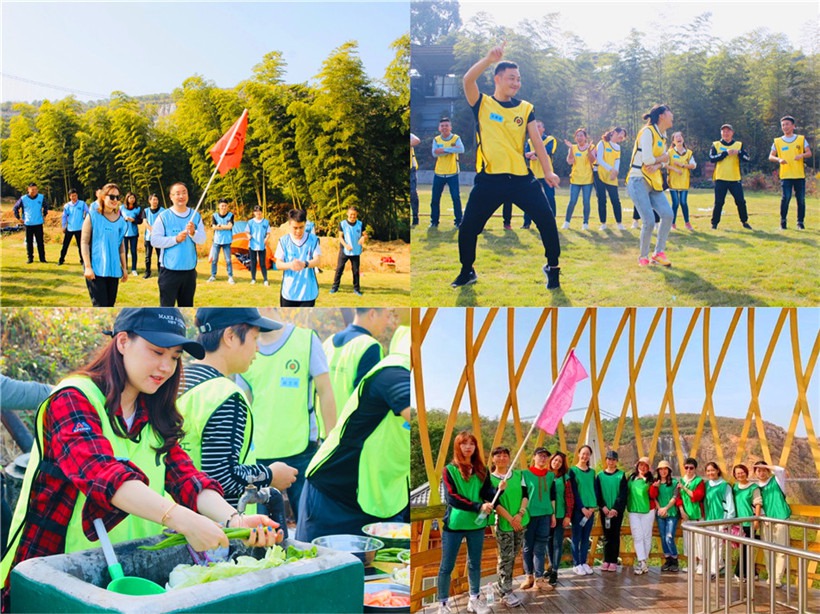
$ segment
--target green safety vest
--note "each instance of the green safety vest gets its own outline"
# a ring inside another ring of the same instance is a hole
[[[529,495],[528,511],[531,516],[536,517],[554,514],[554,510],[550,496],[551,488],[556,475],[549,470],[543,478],[536,475],[529,469],[523,472],[524,478],[527,484]]]
[[[521,505],[523,501],[523,491],[521,483],[522,478],[522,474],[521,470],[513,470],[512,475],[507,482],[507,486],[498,498],[498,502],[502,506],[513,516],[517,514],[521,509]],[[497,526],[499,530],[510,532],[514,530],[513,526],[505,519],[498,515],[497,520]],[[527,526],[530,518],[528,510],[524,508],[521,522],[523,526]],[[492,485],[497,488],[502,479],[491,474],[490,477]]]
[[[281,347],[271,355],[258,353],[250,367],[242,376],[251,388],[253,399],[251,410],[255,427],[254,445],[256,458],[269,459],[289,457],[303,452],[308,446],[310,439],[310,364],[313,330],[296,326]]]
[[[743,517],[754,516],[754,493],[759,487],[752,485],[742,489],[736,482],[732,487],[737,511],[737,517]],[[751,526],[751,522],[744,522],[742,526]]]
[[[594,483],[595,473],[591,468],[585,471],[575,466],[569,468],[575,477],[576,484],[581,502],[581,507],[592,508],[597,507],[597,499],[594,488]]]
[[[763,500],[763,511],[765,516],[778,519],[788,519],[791,515],[791,510],[777,480],[772,476],[766,484],[761,487],[761,496]]]
[[[129,461],[136,465],[148,477],[148,487],[165,497],[165,455],[158,455],[155,449],[164,443],[149,424],[144,427],[140,439],[135,442],[117,435],[111,426],[105,406],[105,396],[89,377],[75,376],[64,379],[53,391],[51,395],[39,406],[35,420],[35,445],[32,450],[9,532],[9,546],[0,566],[0,577],[6,579],[19,545],[20,538],[28,511],[32,486],[43,468],[42,456],[44,441],[44,426],[45,414],[54,395],[60,391],[73,388],[83,394],[98,413],[104,435],[111,445],[115,458]],[[131,514],[108,532],[113,544],[155,535],[162,533],[162,525]],[[82,512],[87,497],[79,491],[67,529],[64,553],[96,548],[99,544],[86,538],[82,528]]]
[[[367,350],[374,345],[379,346],[379,361],[384,357],[383,349],[377,339],[369,335],[362,334],[349,341],[339,348],[333,345],[333,336],[329,337],[323,344],[323,348],[328,359],[330,380],[336,405],[337,418],[339,417],[345,405],[355,389],[355,381],[360,361]],[[324,439],[327,435],[324,424],[320,417],[320,436]],[[321,417],[321,411],[316,416]]]
[[[389,350],[389,354],[398,353],[410,355],[411,341],[411,327],[402,325],[396,328],[390,343]]]
[[[467,499],[474,502],[481,503],[480,492],[483,485],[481,481],[475,474],[471,474],[469,480],[465,480],[456,466],[449,464],[445,467],[454,481],[458,493]],[[479,525],[475,522],[478,516],[477,512],[464,510],[453,507],[450,507],[448,519],[448,528],[451,530],[471,530],[480,529],[487,526],[488,519],[483,525]]]
[[[568,474],[564,474],[563,476],[554,478],[554,482],[556,489],[556,497],[555,514],[557,519],[561,519],[565,517],[567,512],[566,507],[565,494],[565,490],[567,487]]]
[[[676,478],[672,478],[670,484],[665,484],[661,482],[658,487],[659,494],[658,495],[658,504],[662,507],[666,506],[674,496],[678,482]],[[678,515],[677,505],[673,505],[667,512],[667,517],[677,517]]]
[[[647,480],[638,478],[628,480],[628,490],[627,511],[633,513],[650,513],[650,508],[649,489],[650,485]]]
[[[693,502],[687,493],[681,490],[681,497],[684,509],[690,520],[700,520],[702,517],[702,511],[701,502]],[[700,476],[695,476],[689,484],[682,478],[680,483],[690,490],[694,491],[703,480]]]
[[[706,483],[705,510],[705,518],[707,521],[724,519],[725,515],[725,510],[724,505],[727,488],[731,488],[723,479],[716,485],[712,486],[708,480]]]
[[[410,431],[404,418],[389,411],[376,428],[362,444],[350,444],[362,447],[358,467],[358,482],[357,503],[366,514],[380,518],[389,518],[398,514],[407,506],[409,499],[409,479]],[[348,400],[337,423],[312,459],[305,474],[308,478],[332,458],[336,449],[347,444],[345,433],[348,422],[359,406],[360,398],[365,384],[385,368],[400,367],[410,371],[410,356],[402,354],[391,354],[384,358],[365,375],[354,393]]]
[[[604,504],[609,510],[614,509],[615,502],[620,492],[621,482],[624,478],[624,472],[621,470],[617,470],[611,474],[604,471],[599,472],[596,476],[599,482]]]

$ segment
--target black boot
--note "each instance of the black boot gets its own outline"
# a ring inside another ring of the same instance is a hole
[[[679,563],[677,558],[674,558],[670,557],[670,562],[669,571],[672,572],[679,572]]]

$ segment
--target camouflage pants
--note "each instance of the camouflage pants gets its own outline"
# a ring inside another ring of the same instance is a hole
[[[525,531],[504,531],[496,528],[495,534],[497,543],[498,557],[497,567],[498,585],[503,596],[512,592],[512,584],[515,559],[521,551],[523,543]]]

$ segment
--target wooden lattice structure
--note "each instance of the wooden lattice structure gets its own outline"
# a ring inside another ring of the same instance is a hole
[[[515,356],[516,308],[488,310],[482,322],[477,322],[478,311],[464,309],[464,364],[455,391],[439,450],[432,449],[428,431],[424,365],[422,355],[425,339],[438,312],[435,308],[412,311],[413,339],[413,378],[420,439],[412,444],[421,447],[427,479],[430,485],[428,507],[414,511],[412,578],[413,611],[419,608],[422,598],[433,593],[434,589],[423,590],[422,579],[433,575],[441,556],[437,538],[430,538],[434,520],[441,518],[444,509],[439,493],[442,472],[447,462],[459,408],[466,392],[472,417],[472,429],[485,453],[500,441],[510,423],[518,443],[524,438],[517,392],[539,337],[547,336],[553,381],[566,353],[583,339],[588,341],[591,394],[580,433],[597,432],[600,458],[608,447],[617,448],[630,418],[639,454],[656,459],[658,437],[668,419],[674,436],[676,457],[681,467],[684,459],[675,406],[674,384],[685,355],[689,361],[698,348],[689,345],[696,327],[702,327],[701,351],[704,377],[703,404],[690,454],[696,456],[707,429],[711,431],[719,464],[724,470],[741,461],[753,425],[757,432],[763,458],[769,463],[787,466],[793,449],[795,433],[799,423],[805,427],[816,475],[820,479],[820,447],[815,433],[807,390],[816,369],[820,345],[816,314],[799,322],[797,309],[779,309],[761,363],[756,358],[755,308],[729,310],[732,317],[714,358],[711,345],[715,335],[709,334],[712,311],[705,307],[681,313],[671,308],[653,310],[648,329],[638,338],[637,309],[623,308],[614,331],[600,328],[597,308],[586,308],[567,347],[559,347],[558,327],[562,309],[542,309],[519,359]],[[744,323],[750,394],[747,410],[734,459],[725,458],[713,397],[730,345]],[[760,391],[780,338],[790,345],[794,376],[793,385],[797,395],[779,457],[773,459],[763,422]],[[493,324],[506,327],[506,354],[493,347],[500,373],[506,372],[508,392],[500,415],[498,429],[490,446],[482,442],[475,365]],[[646,450],[638,414],[637,379],[643,368],[660,368],[661,359],[655,349],[652,361],[647,361],[649,346],[657,336],[663,343],[663,370],[666,386],[654,431]],[[628,344],[628,383],[613,440],[604,441],[599,395],[617,347],[622,343]],[[812,327],[813,343],[807,359],[801,355],[797,325]],[[453,575],[454,591],[466,590],[466,561],[462,552]],[[820,506],[792,505],[794,515],[820,520]],[[673,342],[673,323],[683,317],[687,319],[684,336],[677,344]],[[481,573],[495,572],[491,552],[486,552]],[[558,431],[561,449],[567,451],[567,439],[562,423]],[[599,340],[609,339],[602,359],[598,352]],[[820,551],[820,530],[811,549]],[[537,430],[539,446],[545,434]],[[815,565],[808,572],[817,580]],[[815,417],[819,400],[813,399]],[[447,331],[456,340],[456,330]]]

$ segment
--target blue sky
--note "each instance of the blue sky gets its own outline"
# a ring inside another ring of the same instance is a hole
[[[389,46],[396,38],[409,31],[409,4],[405,2],[271,2],[267,3],[113,2],[2,2],[2,100],[61,99],[70,92],[26,83],[7,75],[87,93],[75,95],[80,101],[107,97],[115,89],[133,95],[170,92],[187,78],[197,73],[223,87],[232,87],[252,74],[252,69],[268,51],[280,50],[288,64],[285,81],[294,83],[312,80],[331,51],[348,40],[358,40],[360,56],[370,77],[380,79],[395,53]]]
[[[464,334],[465,310],[440,308],[422,347],[422,359],[427,407],[449,409],[465,362]],[[506,332],[507,310],[503,308],[495,319],[476,363],[477,395],[481,414],[493,417],[500,415],[508,390],[506,358]],[[713,397],[717,415],[744,418],[748,409],[750,390],[746,348],[747,312],[744,310],[728,351]],[[763,419],[784,427],[788,426],[797,396],[787,321],[777,343],[760,395]],[[700,413],[704,400],[703,355],[703,318],[702,314],[686,350],[674,387],[675,408],[678,413]],[[518,390],[519,404],[523,416],[533,416],[540,411],[551,384],[549,320],[537,343]],[[654,335],[636,385],[640,415],[658,414],[665,388],[665,374],[663,337],[664,315]],[[625,331],[616,350],[599,395],[603,418],[620,415],[628,384],[627,367],[628,351]],[[755,311],[755,355],[758,371],[780,310],[760,308]],[[623,310],[619,309],[598,309],[597,362],[602,365]],[[801,308],[798,312],[801,360],[806,364],[820,324],[820,312]],[[522,356],[541,311],[537,309],[515,309],[515,341],[516,363]],[[710,363],[714,366],[734,310],[713,308],[711,312]],[[561,308],[558,317],[559,362],[563,357],[583,314],[583,309]],[[673,349],[678,347],[694,310],[686,308],[674,308],[672,318]],[[566,420],[581,420],[590,398],[591,386],[589,378],[577,386],[573,407],[583,409],[570,414]],[[808,391],[809,405],[816,434],[820,429],[820,391],[816,372]],[[655,309],[637,309],[636,355],[651,323]],[[575,353],[589,371],[589,334],[584,332]],[[474,330],[476,335],[489,310],[476,308]],[[465,392],[460,410],[469,412],[469,398]]]

